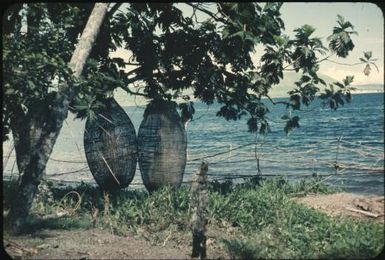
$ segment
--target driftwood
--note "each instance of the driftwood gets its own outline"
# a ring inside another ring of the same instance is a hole
[[[202,259],[205,259],[207,255],[206,250],[206,237],[207,211],[208,196],[207,177],[208,165],[206,162],[202,162],[200,168],[194,177],[195,179],[192,184],[192,195],[194,207],[191,221],[191,225],[193,237],[192,257],[198,257]]]
[[[367,216],[374,218],[377,218],[384,215],[385,214],[377,214],[366,211],[361,210],[352,208],[350,207],[346,207],[346,209],[353,212],[360,213]]]

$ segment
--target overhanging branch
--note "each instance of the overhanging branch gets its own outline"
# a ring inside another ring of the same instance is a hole
[[[342,63],[338,62],[328,59],[325,60],[336,64],[347,66],[353,66],[365,64],[364,62],[354,63],[350,64],[346,63]]]
[[[184,3],[194,8],[195,9],[200,11],[206,14],[216,21],[219,22],[226,23],[226,20],[220,17],[218,17],[213,13],[209,11],[206,9],[199,7],[199,5],[191,3]]]
[[[264,95],[270,100],[273,105],[279,104],[283,104],[289,106],[290,104],[289,102],[285,101],[274,101],[268,94]]]
[[[146,94],[142,93],[139,92],[139,90],[137,91],[136,92],[131,90],[128,86],[123,86],[125,87],[120,87],[128,93],[133,94],[131,95],[136,95],[137,97],[137,95],[145,97],[148,97]]]

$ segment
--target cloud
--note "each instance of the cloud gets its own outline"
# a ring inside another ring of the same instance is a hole
[[[363,72],[364,66],[351,68],[342,68],[344,69],[333,67],[335,66],[329,67],[325,67],[325,66],[320,68],[320,72],[338,80],[342,80],[345,76],[349,75],[353,75],[354,76],[354,80],[353,84],[384,84],[384,68],[383,66],[379,66],[379,71],[377,71],[373,66],[371,72],[369,76],[366,76]]]

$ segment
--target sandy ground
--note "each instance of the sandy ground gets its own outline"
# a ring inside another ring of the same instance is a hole
[[[325,212],[329,215],[334,216],[350,216],[355,218],[368,219],[372,219],[381,223],[384,223],[384,196],[365,196],[348,193],[336,193],[338,194],[322,195],[309,195],[304,197],[296,198],[295,197],[295,201],[299,202],[311,207]]]
[[[77,230],[43,229],[31,234],[19,236],[4,235],[4,247],[7,253],[14,259],[190,259],[192,247],[189,239],[185,239],[189,234],[184,238],[174,236],[175,239],[164,240],[163,245],[156,245],[141,237],[136,237],[132,235],[125,237],[114,235],[107,230],[94,229],[86,230]],[[219,243],[220,237],[226,236],[227,238],[232,237],[239,236],[239,232],[233,228],[224,226],[221,230],[214,230],[208,227],[207,236],[207,255],[208,259],[229,259],[229,256]]]
[[[13,258],[44,259],[156,259],[182,259],[189,258],[189,250],[186,248],[178,248],[168,245],[164,247],[153,245],[149,242],[143,239],[136,239],[132,237],[122,237],[114,235],[106,231],[95,229],[90,230],[73,231],[61,230],[42,230],[32,235],[20,236],[8,238],[4,237],[4,243],[5,249]]]
[[[43,229],[32,234],[20,236],[4,235],[4,247],[8,254],[15,259],[186,259],[190,258],[191,248],[189,241],[183,241],[178,243],[173,240],[166,241],[161,245],[157,245],[151,244],[147,239],[131,236],[124,237],[113,235],[107,230],[94,229],[86,230],[53,230]],[[367,219],[384,223],[384,196],[369,197],[346,193],[339,193],[328,195],[310,195],[303,197],[293,199],[296,201],[325,212],[332,216],[348,216],[356,218]],[[208,230],[207,252],[209,259],[228,259],[229,257],[219,245],[218,241],[224,236],[231,236],[234,238],[240,235],[237,230],[229,232],[229,228],[224,225],[222,230]]]

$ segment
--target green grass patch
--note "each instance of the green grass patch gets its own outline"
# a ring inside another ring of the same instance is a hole
[[[209,184],[209,198],[207,212],[210,227],[224,230],[220,223],[227,223],[241,235],[235,239],[224,231],[217,239],[221,243],[221,247],[233,257],[246,259],[263,258],[344,258],[348,257],[361,258],[375,257],[384,247],[384,226],[373,222],[348,218],[332,218],[323,213],[296,203],[290,197],[314,193],[332,193],[340,190],[326,185],[316,178],[310,181],[290,182],[283,178],[268,180],[253,178],[235,186],[232,182],[213,182]],[[34,203],[31,215],[51,214],[63,207],[75,208],[79,198],[69,191],[76,191],[82,199],[73,216],[46,221],[32,220],[27,223],[28,230],[43,228],[68,229],[72,228],[85,229],[95,226],[112,232],[119,235],[125,235],[129,233],[143,237],[155,243],[161,243],[172,234],[172,239],[178,239],[190,246],[191,234],[189,230],[189,223],[192,211],[191,195],[188,186],[176,190],[165,188],[150,194],[143,190],[121,190],[111,194],[107,200],[98,188],[83,184],[75,188],[56,188],[51,185],[42,189]],[[4,183],[4,204],[7,209],[13,185]],[[92,216],[96,208],[99,213],[95,221]]]

